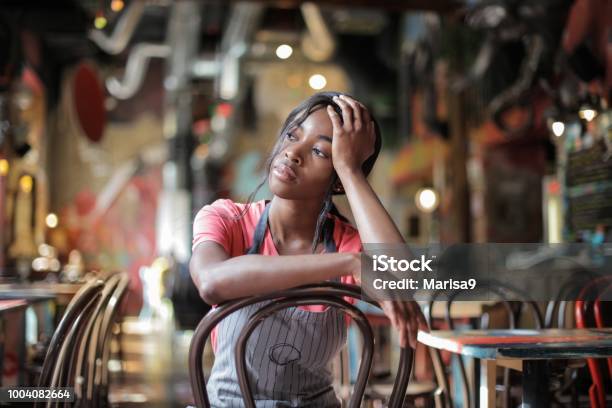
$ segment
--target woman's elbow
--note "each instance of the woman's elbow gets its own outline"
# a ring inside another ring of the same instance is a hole
[[[219,294],[219,286],[207,279],[200,283],[198,288],[198,292],[200,296],[207,304],[211,305],[215,305],[221,303],[222,299]]]
[[[190,273],[193,281],[198,291],[199,295],[207,304],[214,305],[221,302],[219,295],[219,284],[211,277],[211,273],[206,273],[195,265],[194,265],[193,258],[190,264]]]

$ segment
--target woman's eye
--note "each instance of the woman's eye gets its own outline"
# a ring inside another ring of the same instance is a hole
[[[287,132],[286,135],[286,139],[287,139],[292,141],[297,139],[295,135],[293,133],[289,132]]]
[[[326,158],[328,157],[326,153],[319,149],[315,147],[314,149],[313,147],[313,151],[317,156],[321,157]]]

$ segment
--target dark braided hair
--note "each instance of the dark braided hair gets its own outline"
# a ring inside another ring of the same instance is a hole
[[[332,98],[343,94],[338,92],[321,92],[313,95],[307,99],[291,111],[280,130],[278,139],[273,148],[271,153],[266,162],[266,175],[264,179],[248,197],[247,204],[239,217],[244,216],[248,210],[258,192],[268,179],[273,160],[281,152],[283,145],[283,137],[288,129],[298,126],[305,121],[308,116],[316,110],[326,108],[329,104],[340,116],[342,122],[342,112],[340,106],[335,103]],[[315,252],[324,235],[324,229],[328,224],[325,222],[329,214],[336,216],[345,222],[349,222],[347,218],[341,214],[333,202],[332,197],[337,194],[344,194],[343,189],[340,191],[335,191],[334,187],[339,183],[339,178],[334,170],[331,182],[326,193],[323,205],[318,217],[312,245],[312,252]],[[363,173],[367,176],[371,171],[381,149],[382,141],[380,129],[376,120],[370,112],[371,119],[374,123],[375,137],[374,153],[363,162],[362,167]]]

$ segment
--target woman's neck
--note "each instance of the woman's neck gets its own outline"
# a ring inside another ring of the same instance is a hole
[[[323,205],[323,200],[289,200],[274,196],[271,201],[269,213],[269,225],[275,244],[290,248],[298,246],[310,245],[314,237],[317,220]]]

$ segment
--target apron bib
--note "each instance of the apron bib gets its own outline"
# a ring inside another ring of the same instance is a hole
[[[346,341],[346,324],[343,311],[330,307],[322,312],[310,312],[294,306],[280,311],[267,318],[257,327],[248,340],[246,349],[247,371],[257,408],[302,407],[340,407],[340,402],[335,395],[332,384],[331,362]],[[248,306],[231,314],[217,325],[217,348],[213,367],[207,387],[212,408],[238,408],[244,405],[237,377],[234,356],[235,345],[241,330],[256,311],[273,301],[265,301]],[[254,232],[253,244],[246,254],[258,254],[264,239],[268,223],[269,202],[267,204]],[[336,252],[333,234],[334,219],[327,218],[323,228],[325,252]]]

